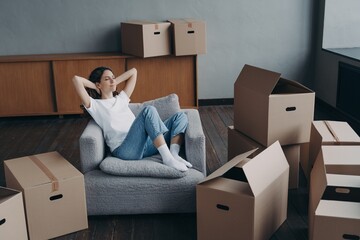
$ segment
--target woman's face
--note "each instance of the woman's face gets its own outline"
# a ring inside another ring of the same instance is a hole
[[[117,90],[116,89],[115,77],[111,70],[105,70],[102,75],[100,81],[97,85],[97,86],[101,91],[102,92],[106,94],[109,93],[111,93]]]

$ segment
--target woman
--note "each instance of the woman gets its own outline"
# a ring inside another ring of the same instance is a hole
[[[137,70],[134,68],[125,72],[116,78],[110,68],[106,67],[98,67],[90,73],[89,80],[78,76],[73,76],[73,81],[76,91],[80,97],[83,105],[88,112],[102,129],[107,146],[108,145],[113,156],[126,160],[134,160],[160,153],[164,164],[181,171],[187,171],[188,167],[193,167],[190,163],[186,161],[179,156],[180,147],[183,141],[184,135],[188,122],[186,115],[181,112],[174,115],[165,121],[161,120],[155,107],[151,106],[147,106],[140,112],[136,118],[129,107],[130,98],[134,90],[137,79]],[[121,92],[117,95],[116,88],[120,82],[125,82],[125,86]],[[167,145],[167,141],[170,145],[170,150]]]

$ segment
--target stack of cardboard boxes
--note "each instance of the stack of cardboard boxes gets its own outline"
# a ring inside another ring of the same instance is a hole
[[[50,152],[41,154],[23,157],[4,161],[4,166],[6,182],[8,189],[0,188],[0,208],[6,207],[5,216],[0,216],[0,226],[2,221],[5,228],[1,225],[0,232],[0,239],[27,239],[28,235],[30,239],[49,239],[84,229],[88,227],[85,191],[84,184],[84,179],[83,175],[57,152]]]
[[[245,65],[234,85],[234,126],[228,126],[228,152],[230,161],[210,175],[203,181],[197,185],[197,209],[198,239],[218,239],[222,238],[227,239],[268,239],[280,226],[286,220],[288,188],[297,188],[300,156],[300,144],[309,142],[311,125],[313,118],[314,109],[315,93],[309,89],[296,82],[280,78],[280,74],[253,66]]]
[[[307,160],[302,163],[306,176],[310,174],[309,179],[309,239],[313,240],[332,239],[359,239],[360,235],[360,138],[350,126],[346,122],[326,121],[314,121],[313,123],[310,142],[306,152]]]
[[[176,56],[206,54],[206,26],[204,21],[192,19],[173,19],[166,22],[159,22],[139,20],[130,21],[121,23],[121,38],[122,52],[128,54],[144,58],[151,57],[169,55],[173,54]]]
[[[297,82],[281,78],[281,74],[249,65],[245,65],[239,75],[234,85],[234,126],[228,127],[228,158],[230,159],[238,154],[254,148],[258,148],[257,154],[274,142],[278,140],[281,145],[290,166],[289,189],[298,188],[301,145],[309,142],[314,112],[315,93]]]

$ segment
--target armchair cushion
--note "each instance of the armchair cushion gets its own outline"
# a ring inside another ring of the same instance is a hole
[[[165,120],[170,117],[174,114],[180,111],[180,109],[179,100],[177,95],[173,93],[163,97],[141,103],[130,103],[129,107],[131,109],[135,116],[137,116],[144,107],[149,105],[154,106],[157,110],[161,119]]]
[[[140,160],[123,160],[118,158],[112,157],[106,157],[101,163],[99,167],[103,172],[114,175],[128,177],[146,177],[169,178],[180,178],[186,176],[188,172],[182,172],[170,167],[163,164],[160,155],[156,155]]]

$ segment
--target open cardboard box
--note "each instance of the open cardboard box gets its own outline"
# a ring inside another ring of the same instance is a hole
[[[228,126],[228,160],[229,160],[240,154],[248,151],[254,149],[258,149],[254,153],[247,157],[252,158],[258,154],[267,148],[254,140],[243,134],[232,126]],[[299,178],[300,144],[295,144],[291,145],[281,146],[287,160],[289,164],[289,189],[294,189],[298,188],[299,184]]]
[[[360,145],[360,138],[347,122],[337,121],[320,120],[318,121],[313,121],[311,131],[311,136],[309,144],[304,144],[303,151],[301,155],[300,164],[304,172],[307,179],[309,180],[311,170],[318,155],[322,145]]]
[[[239,75],[234,85],[234,127],[238,130],[265,146],[268,146],[278,140],[281,145],[288,145],[309,142],[311,125],[313,120],[314,110],[315,93],[309,89],[297,82],[281,78],[281,74],[249,65],[245,65]]]
[[[252,159],[248,159],[247,156],[251,155],[255,150],[250,151],[237,156],[225,164],[207,177],[196,186],[197,202],[197,231],[199,240],[224,239],[230,240],[240,238],[250,240],[258,240],[269,239],[270,237],[286,219],[287,215],[288,184],[289,170],[289,166],[279,143],[277,141]]]
[[[171,23],[169,22],[160,22],[137,20],[132,21],[124,22],[121,23],[121,40],[122,52],[128,54],[144,58],[157,56],[170,55],[171,51],[170,27]]]
[[[7,239],[26,240],[28,239],[24,208],[23,202],[22,193],[16,190],[5,188],[0,186],[0,239]]]
[[[87,228],[88,227],[84,181],[83,175],[57,152],[50,152],[48,153],[38,154],[4,161],[4,168],[7,187],[22,191],[24,197],[24,201],[29,239],[49,239]]]
[[[167,21],[171,22],[173,48],[175,56],[191,55],[206,54],[206,26],[205,21],[193,19],[172,19]]]
[[[316,160],[313,168],[311,172],[309,198],[309,240],[338,239],[359,239],[360,235],[360,172],[357,172],[356,175],[346,175],[344,169],[335,167],[331,168],[326,164],[333,162],[330,160],[329,162],[327,149],[333,148],[336,146],[323,146]],[[337,162],[349,162],[345,159],[337,158]],[[352,156],[353,159],[359,159],[360,155]],[[346,167],[345,169],[350,169]]]

